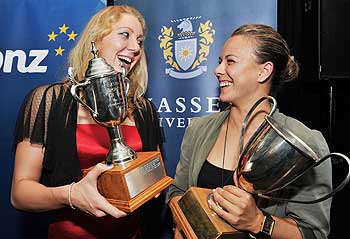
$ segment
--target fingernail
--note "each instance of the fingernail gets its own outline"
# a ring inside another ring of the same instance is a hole
[[[114,168],[113,167],[113,165],[114,164],[111,163],[107,164],[107,168],[110,169]]]
[[[212,208],[212,203],[210,199],[206,200],[208,201],[208,205],[211,210]]]

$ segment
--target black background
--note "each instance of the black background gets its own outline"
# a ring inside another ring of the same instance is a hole
[[[350,75],[350,62],[348,58],[350,54],[349,44],[350,40],[349,26],[350,20],[350,0],[278,0],[278,30],[286,40],[295,57],[299,61],[301,68],[299,79],[286,86],[278,96],[278,103],[281,111],[300,120],[310,127],[320,130],[325,136],[331,151],[341,153],[350,156],[350,147],[348,141],[350,133],[350,102],[349,97]],[[328,239],[347,238],[348,227],[347,218],[349,210],[347,195],[349,195],[349,184],[344,189],[337,193],[333,197],[331,212],[331,234]],[[349,167],[346,163],[340,160],[333,160],[333,176],[335,188],[346,177]]]

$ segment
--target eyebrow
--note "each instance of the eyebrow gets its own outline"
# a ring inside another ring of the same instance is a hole
[[[131,28],[127,26],[122,26],[115,29],[117,30],[121,30],[126,29],[132,32],[133,33],[135,33],[135,31]],[[144,39],[145,38],[144,34],[142,34],[138,36],[137,35],[137,39],[141,38]]]
[[[228,54],[230,55],[226,55],[225,58],[226,59],[229,57],[233,57],[238,58],[240,57],[234,54]]]

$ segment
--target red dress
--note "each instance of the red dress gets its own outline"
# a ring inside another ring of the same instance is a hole
[[[140,219],[139,213],[136,211],[125,217],[117,219],[110,216],[99,218],[92,216],[79,210],[73,210],[67,207],[59,210],[58,209],[53,221],[50,225],[48,236],[49,239],[106,239],[114,238],[131,239],[137,239],[141,238]],[[107,154],[110,146],[109,136],[106,128],[97,124],[78,124],[76,134],[77,147],[80,164],[83,170],[105,160]],[[127,144],[136,151],[142,151],[142,142],[139,134],[135,126],[130,126],[122,125],[121,130],[126,144]]]

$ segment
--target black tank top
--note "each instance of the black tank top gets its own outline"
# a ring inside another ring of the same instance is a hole
[[[223,169],[212,164],[206,160],[203,165],[199,174],[197,182],[197,186],[199,187],[213,189],[217,187],[222,187],[226,185],[235,185],[233,179],[233,173],[235,172],[231,170]]]

